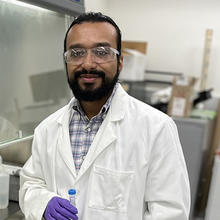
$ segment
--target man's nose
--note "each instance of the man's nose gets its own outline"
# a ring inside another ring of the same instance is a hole
[[[84,58],[82,65],[82,67],[88,70],[90,69],[94,69],[97,65],[97,64],[94,60],[94,59],[93,55],[89,52],[88,53]]]

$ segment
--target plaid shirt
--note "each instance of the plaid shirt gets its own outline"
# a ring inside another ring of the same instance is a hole
[[[98,114],[89,120],[82,109],[77,99],[73,102],[73,114],[70,122],[69,127],[70,140],[72,149],[72,153],[75,165],[76,170],[78,174],[78,172],[82,164],[94,138],[98,130],[106,116],[111,103],[111,101],[115,93],[116,89],[117,86],[115,86],[113,91],[111,95],[103,106]]]

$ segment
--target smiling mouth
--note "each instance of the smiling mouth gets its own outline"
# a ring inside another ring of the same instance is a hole
[[[83,80],[84,82],[88,83],[92,83],[98,78],[99,78],[101,77],[96,74],[81,74],[79,78]]]

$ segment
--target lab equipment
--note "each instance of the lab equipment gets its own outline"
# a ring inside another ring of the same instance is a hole
[[[50,106],[54,104],[58,104],[61,100],[66,98],[69,94],[68,88],[66,85],[66,79],[63,74],[63,70],[52,70],[54,71],[45,72],[32,75],[29,76],[29,80],[33,97],[35,108],[38,104],[38,106],[44,102],[44,104]],[[50,89],[47,88],[50,87]]]
[[[4,54],[0,52],[0,64],[1,68],[0,77],[0,94],[7,94],[7,96],[1,96],[0,101],[0,115],[4,118],[9,119],[16,129],[6,128],[0,134],[2,142],[10,141],[18,136],[18,130],[22,130],[22,137],[32,135],[35,127],[45,118],[51,113],[55,111],[70,99],[71,95],[67,84],[62,60],[60,56],[63,50],[62,45],[57,46],[57,42],[63,41],[63,35],[73,18],[81,13],[85,12],[84,1],[66,0],[29,0],[20,1],[12,0],[8,1],[0,0],[0,28],[7,31],[1,31],[0,45],[4,45]],[[29,53],[22,54],[22,60],[28,60],[28,66],[24,65],[18,60],[15,65],[9,64],[13,54],[16,58],[19,51],[26,51],[26,47],[28,52],[33,49],[36,53],[28,54]],[[51,38],[44,34],[55,24]],[[48,54],[51,63],[46,62],[42,54]],[[23,35],[24,32],[29,33],[27,38],[25,38],[25,44],[21,43],[24,40]],[[13,77],[13,82],[20,82],[13,86],[10,82]],[[17,29],[16,38],[13,33],[13,29]],[[43,41],[46,46],[42,45]],[[37,81],[40,84],[36,85]],[[57,81],[60,84],[57,86]],[[7,26],[11,27],[9,30]],[[2,124],[0,121],[0,128]],[[34,44],[29,42],[35,42]]]
[[[75,207],[76,207],[76,190],[74,189],[70,189],[68,192],[69,196],[69,200],[71,204]]]
[[[0,209],[4,209],[8,207],[9,199],[9,174],[7,173],[6,172],[3,167],[2,162],[2,158],[0,155]]]

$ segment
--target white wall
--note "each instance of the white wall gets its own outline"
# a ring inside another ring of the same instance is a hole
[[[95,1],[91,0],[93,1],[89,0],[84,0],[85,4],[85,9],[87,12],[90,11],[96,11],[96,12],[98,11],[103,12],[107,7],[107,0],[93,0]]]
[[[211,53],[208,79],[207,84],[207,88],[214,88],[214,95],[220,96],[220,62],[217,61],[220,59],[220,0],[186,0],[182,1],[172,0],[140,0],[136,1],[128,0],[124,1],[114,0],[109,1],[105,0],[92,0],[94,1],[85,0],[86,11],[100,11],[112,17],[118,24],[122,31],[122,36],[123,40],[135,40],[148,42],[148,47],[146,65],[146,69],[177,72],[181,72],[185,74],[200,77],[202,69],[203,52],[205,39],[205,32],[207,28],[212,28],[214,32]],[[197,86],[200,85],[198,81]]]

